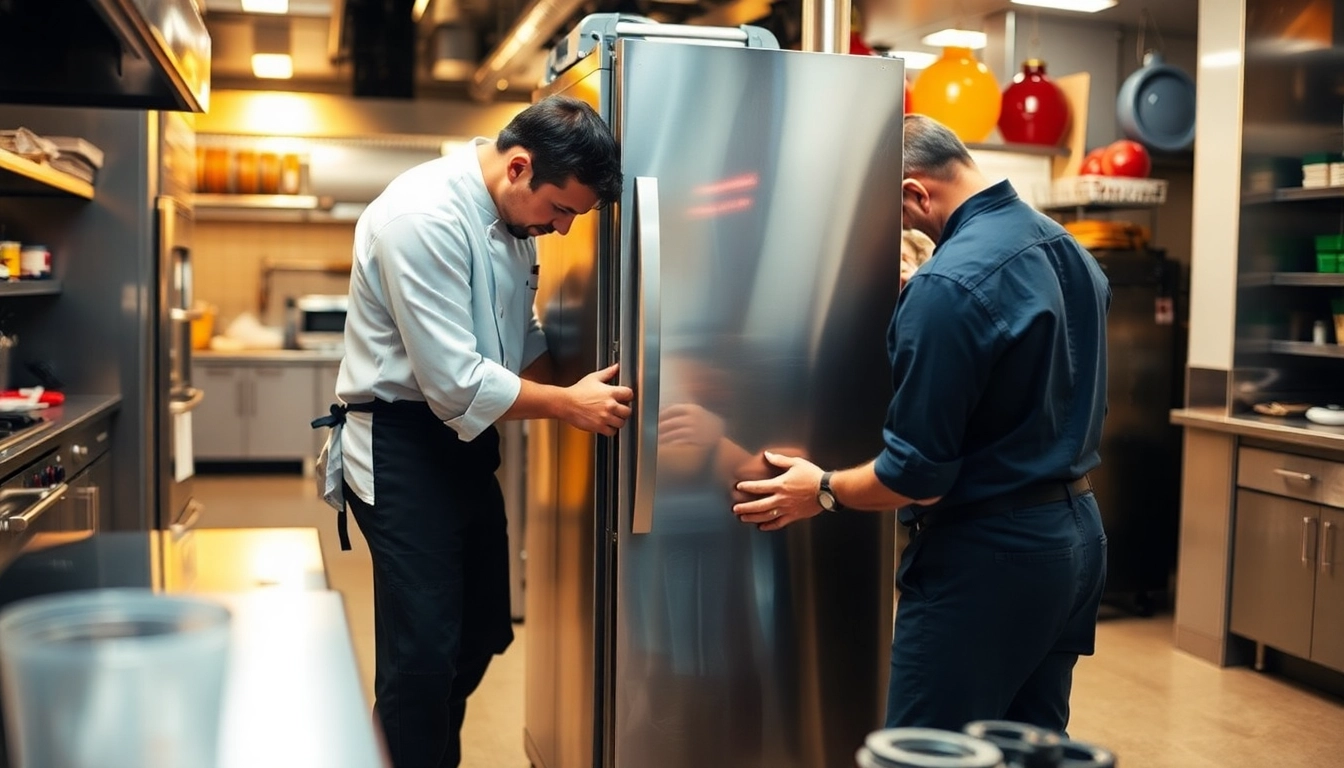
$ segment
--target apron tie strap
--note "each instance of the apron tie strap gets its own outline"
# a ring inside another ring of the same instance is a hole
[[[335,403],[330,406],[330,414],[316,419],[312,420],[310,424],[311,428],[316,429],[330,427],[334,427],[345,422],[345,415],[348,409],[345,404]]]

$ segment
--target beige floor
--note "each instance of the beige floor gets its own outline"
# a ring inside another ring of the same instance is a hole
[[[1097,656],[1081,661],[1076,674],[1071,735],[1113,749],[1127,768],[1235,768],[1257,766],[1316,768],[1344,765],[1344,703],[1245,669],[1220,669],[1172,649],[1170,618],[1116,619],[1101,623]],[[296,477],[199,477],[196,492],[206,506],[201,527],[313,526],[319,529],[331,585],[343,593],[367,696],[372,684],[372,605],[368,551],[352,523],[353,552],[339,552],[332,511],[318,500],[310,482]],[[509,651],[495,662],[471,703],[464,734],[464,765],[470,768],[528,768],[521,746],[525,631],[517,626],[517,639]]]

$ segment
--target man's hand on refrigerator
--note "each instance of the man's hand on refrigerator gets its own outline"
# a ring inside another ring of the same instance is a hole
[[[631,413],[630,402],[633,398],[633,391],[628,387],[608,384],[617,376],[619,366],[614,364],[604,369],[588,374],[573,385],[563,390],[565,397],[559,415],[560,419],[579,429],[611,437],[623,426]]]
[[[733,511],[741,521],[757,525],[760,530],[768,531],[778,530],[794,522],[815,516],[822,510],[816,498],[823,470],[804,458],[767,451],[763,454],[766,463],[771,467],[784,470],[782,474],[770,478],[741,480],[735,485],[738,492],[756,496],[753,500],[734,504]]]

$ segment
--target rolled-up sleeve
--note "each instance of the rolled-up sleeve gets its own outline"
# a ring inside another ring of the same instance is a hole
[[[461,223],[426,215],[412,214],[399,217],[385,224],[371,245],[371,254],[386,292],[387,301],[418,384],[431,409],[466,442],[473,439],[499,419],[515,401],[522,385],[518,376],[501,365],[483,356],[478,350],[471,308],[472,255]]]
[[[887,488],[914,500],[946,495],[956,481],[963,462],[963,441],[972,412],[986,387],[995,362],[1003,348],[1008,326],[993,313],[984,295],[941,274],[917,275],[907,286],[889,332],[894,390],[883,432],[884,448],[875,462],[876,475]]]

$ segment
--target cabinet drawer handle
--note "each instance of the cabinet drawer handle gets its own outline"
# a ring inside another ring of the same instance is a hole
[[[1323,526],[1321,561],[1320,565],[1322,573],[1329,574],[1332,568],[1333,564],[1332,558],[1333,554],[1333,534],[1335,527],[1332,522],[1326,521]]]
[[[1309,565],[1311,561],[1314,548],[1314,535],[1316,518],[1309,516],[1303,516],[1303,525],[1301,559],[1303,565]]]
[[[1308,483],[1312,482],[1314,478],[1310,473],[1298,472],[1280,468],[1274,468],[1273,473],[1288,480],[1293,480]]]

